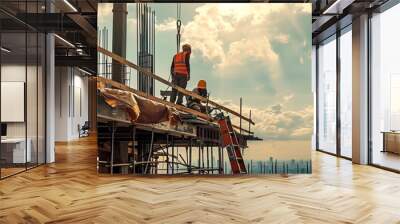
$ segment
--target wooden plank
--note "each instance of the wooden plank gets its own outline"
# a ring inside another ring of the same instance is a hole
[[[234,115],[240,117],[244,120],[249,122],[254,125],[255,123],[250,119],[244,116],[239,114],[239,113],[228,108],[213,101],[198,95],[192,92],[180,87],[175,85],[168,81],[152,73],[148,70],[141,67],[129,61],[124,58],[98,46],[97,48],[99,53],[100,52],[112,58],[116,61],[120,63],[128,66],[133,68],[150,77],[162,83],[171,87],[184,94],[200,100],[201,101],[205,103],[207,103],[225,111]]]
[[[155,125],[156,124],[149,124],[133,123],[129,121],[107,116],[105,115],[98,114],[97,117],[98,119],[108,121],[114,121],[125,124],[131,125],[135,125],[137,128],[138,129],[149,131],[153,131],[159,133],[167,133],[171,134],[175,136],[185,136],[196,137],[196,135],[192,133],[186,132],[181,131],[173,129],[169,129]]]

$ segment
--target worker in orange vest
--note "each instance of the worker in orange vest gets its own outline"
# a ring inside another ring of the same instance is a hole
[[[190,79],[190,62],[191,46],[188,44],[184,44],[182,47],[182,52],[175,54],[172,61],[171,68],[172,83],[182,88],[186,88],[187,84],[187,83]],[[170,99],[170,102],[178,104],[182,105],[183,99],[183,94],[179,92],[175,89],[173,87],[172,92]],[[176,101],[176,99],[177,94],[178,95],[178,99]]]
[[[202,105],[201,101],[199,99],[191,97],[192,96],[187,96],[187,107],[204,113],[206,112],[206,106]],[[199,80],[197,87],[192,90],[192,92],[205,98],[209,97],[208,96],[206,84],[206,81],[204,80]]]

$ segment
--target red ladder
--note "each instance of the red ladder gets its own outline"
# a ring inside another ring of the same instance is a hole
[[[218,122],[219,125],[222,138],[222,147],[227,149],[227,153],[231,164],[231,169],[233,174],[246,174],[247,170],[241,153],[240,148],[236,134],[234,130],[233,129],[229,116],[221,116]]]

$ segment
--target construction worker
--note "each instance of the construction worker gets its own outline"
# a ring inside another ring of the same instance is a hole
[[[204,113],[206,112],[206,106],[202,105],[201,101],[199,99],[191,97],[192,96],[187,96],[187,107]],[[206,81],[204,80],[199,80],[197,87],[192,90],[192,92],[196,94],[206,98],[208,94],[207,92]]]
[[[172,83],[182,88],[186,88],[187,84],[187,83],[190,79],[190,62],[191,46],[188,44],[184,44],[182,47],[182,52],[175,54],[172,61],[171,68]],[[178,104],[182,105],[183,99],[183,94],[179,92],[175,89],[173,87],[172,92],[170,99],[170,102]],[[178,99],[176,101],[176,99],[177,94],[178,95]]]

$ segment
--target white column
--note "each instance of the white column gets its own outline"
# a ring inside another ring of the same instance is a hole
[[[317,75],[316,66],[316,59],[317,61],[316,54],[316,50],[317,50],[315,45],[312,45],[312,75],[311,84],[313,96],[314,113],[313,126],[313,133],[311,138],[312,144],[311,142],[312,148],[312,150],[316,150],[316,135],[317,137],[316,129],[317,131],[316,122],[317,124],[316,120],[318,108],[316,106],[317,95],[316,84],[317,86],[316,79],[316,73]]]
[[[55,125],[55,55],[54,50],[55,46],[54,39],[54,34],[47,34],[46,39],[46,50],[47,48],[46,55],[46,95],[46,130],[46,163],[51,163],[55,161],[55,147],[54,143]]]
[[[368,160],[368,15],[365,14],[353,19],[352,30],[352,71],[353,75],[352,82],[352,93],[353,97],[352,102],[352,159],[354,163],[361,164],[367,164]]]

